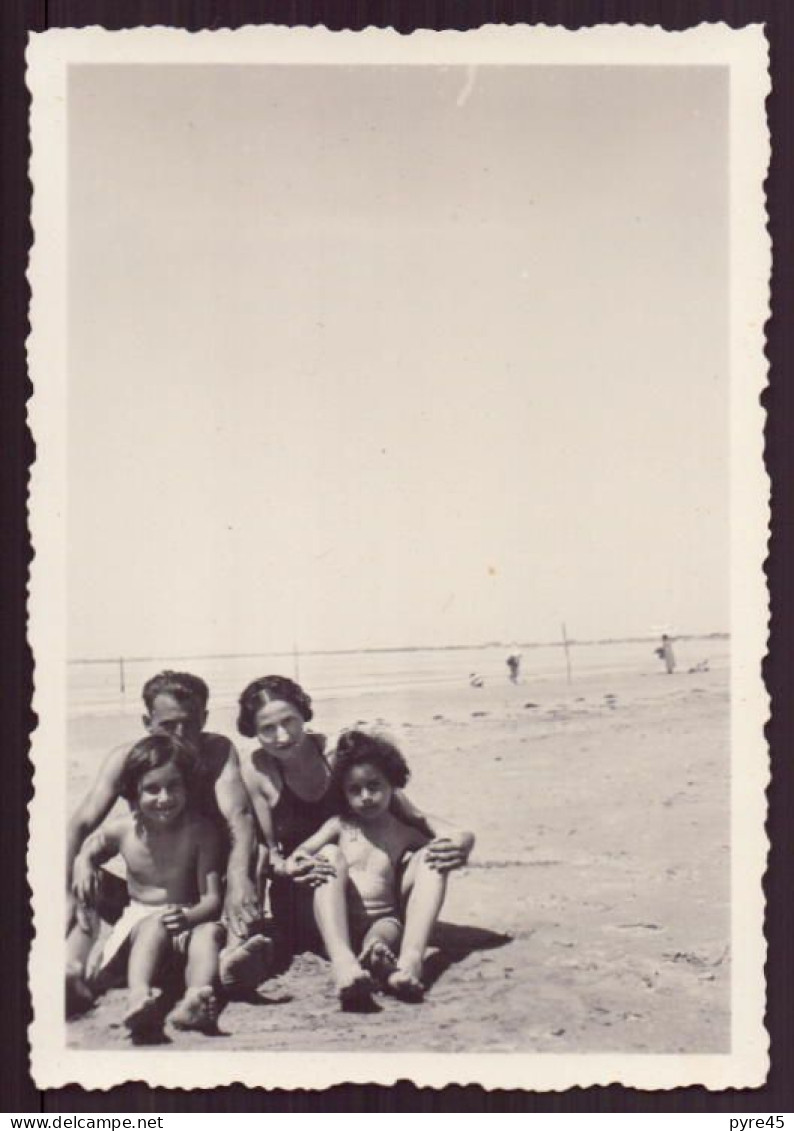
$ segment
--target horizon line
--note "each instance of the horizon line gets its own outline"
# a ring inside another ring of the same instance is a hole
[[[278,658],[300,656],[345,655],[432,651],[454,651],[517,647],[529,649],[546,647],[585,646],[628,643],[643,643],[659,639],[659,632],[638,636],[634,636],[543,641],[513,642],[496,641],[468,644],[375,646],[350,648],[276,650],[238,653],[168,654],[139,656],[68,657],[65,664],[104,664],[161,662],[166,660],[177,661],[247,659],[266,657]],[[730,639],[730,632],[722,630],[705,633],[673,633],[673,640]]]

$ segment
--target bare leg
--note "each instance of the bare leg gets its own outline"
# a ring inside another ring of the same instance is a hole
[[[402,925],[395,917],[386,917],[375,922],[369,929],[363,940],[358,959],[362,967],[371,973],[375,980],[385,982],[397,967],[397,954],[402,937]]]
[[[159,916],[156,912],[140,922],[132,933],[128,966],[127,980],[131,993],[146,992],[152,988],[159,968],[170,946],[169,935]]]
[[[66,1013],[67,1017],[84,1012],[94,1003],[94,995],[85,976],[86,964],[94,942],[94,935],[87,924],[83,925],[76,919],[68,935],[66,946]]]
[[[266,871],[264,865],[264,856],[260,848],[257,853],[256,872],[255,876],[261,920],[253,925],[246,936],[238,936],[228,922],[226,946],[221,951],[219,960],[220,982],[227,994],[248,993],[255,990],[268,976],[273,964],[273,941],[260,932],[264,918],[263,910],[266,885]]]
[[[193,928],[188,946],[185,976],[186,987],[190,988],[212,986],[216,983],[218,971],[218,959],[225,932],[219,923],[202,923]]]
[[[171,945],[169,935],[162,923],[159,915],[155,913],[138,924],[131,936],[127,978],[130,994],[130,1006],[123,1022],[134,1037],[153,1034],[162,1028],[162,1019],[159,1000],[162,991],[154,988],[155,977]]]
[[[217,1034],[217,1020],[220,1011],[214,988],[218,972],[218,961],[220,949],[225,936],[224,928],[219,923],[203,923],[193,929],[188,945],[186,972],[186,993],[170,1014],[168,1020],[177,1028],[183,1030],[194,1030],[208,1034]]]
[[[407,902],[404,932],[398,960],[398,969],[389,977],[388,984],[395,994],[407,1000],[420,1001],[424,992],[421,980],[425,950],[443,903],[446,890],[447,877],[427,865],[425,850],[422,849],[414,855],[406,871],[403,883],[403,894],[407,893]]]
[[[335,866],[336,874],[330,877],[315,890],[313,903],[315,918],[329,958],[343,1008],[354,1008],[358,1005],[363,1005],[371,990],[371,980],[354,955],[351,945],[346,898],[348,875],[347,865],[343,855],[336,846],[327,846],[321,854]]]

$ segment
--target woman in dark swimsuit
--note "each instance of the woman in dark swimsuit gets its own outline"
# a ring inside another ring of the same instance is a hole
[[[239,698],[238,730],[245,737],[258,739],[259,746],[241,755],[241,771],[258,822],[271,881],[271,905],[278,933],[296,950],[317,937],[311,895],[321,884],[336,892],[340,923],[346,921],[344,889],[331,862],[321,858],[291,854],[340,809],[331,784],[332,752],[327,751],[326,737],[305,729],[313,716],[310,698],[300,686],[284,676],[264,676],[248,685]],[[417,826],[430,840],[425,850],[427,865],[446,872],[465,865],[475,838],[425,814],[421,814],[399,789],[392,799],[396,814],[405,822]],[[335,930],[334,922],[322,922],[323,936]]]

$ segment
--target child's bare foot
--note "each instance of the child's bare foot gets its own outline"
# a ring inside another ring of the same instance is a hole
[[[133,1038],[151,1037],[161,1032],[163,1021],[161,1004],[162,990],[150,988],[146,990],[140,991],[131,996],[129,1009],[124,1017],[123,1022]]]
[[[411,952],[402,952],[398,960],[397,968],[388,978],[388,987],[393,994],[402,1001],[415,1003],[423,1001],[425,991],[421,978],[423,966],[422,955]]]
[[[166,1019],[177,1029],[184,1031],[198,1031],[210,1036],[218,1033],[219,1004],[211,986],[187,989],[184,997],[177,1004]]]
[[[342,969],[336,968],[334,973],[341,1009],[346,1012],[356,1012],[367,1011],[373,1007],[372,995],[373,985],[370,974],[361,967],[354,959],[349,965]]]
[[[370,973],[377,982],[387,982],[390,976],[397,968],[397,958],[384,940],[375,938],[371,941],[359,955],[359,963],[364,970]]]
[[[421,980],[408,970],[398,967],[389,977],[387,983],[389,989],[393,995],[404,1002],[417,1003],[423,1001],[425,990]]]
[[[219,975],[221,984],[227,992],[254,990],[267,978],[273,963],[273,941],[262,935],[256,935],[236,946],[227,948],[221,954],[219,964]]]

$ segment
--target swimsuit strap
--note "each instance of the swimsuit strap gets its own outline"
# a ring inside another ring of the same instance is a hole
[[[276,762],[281,785],[278,805],[285,790],[300,805],[312,805],[316,804],[325,797],[325,793],[313,801],[303,798],[291,788],[281,766]],[[331,769],[329,762],[324,750],[325,742],[324,736],[312,733],[308,733],[307,735],[329,774],[329,781]]]
[[[316,751],[329,771],[328,787],[320,797],[310,800],[301,797],[290,787],[280,766],[278,768],[281,781],[281,788],[278,799],[272,809],[272,814],[277,838],[282,846],[282,850],[287,853],[291,852],[306,838],[316,832],[326,819],[332,815],[335,808],[330,787],[330,767],[323,748],[324,742],[322,736],[311,734],[311,738]]]

